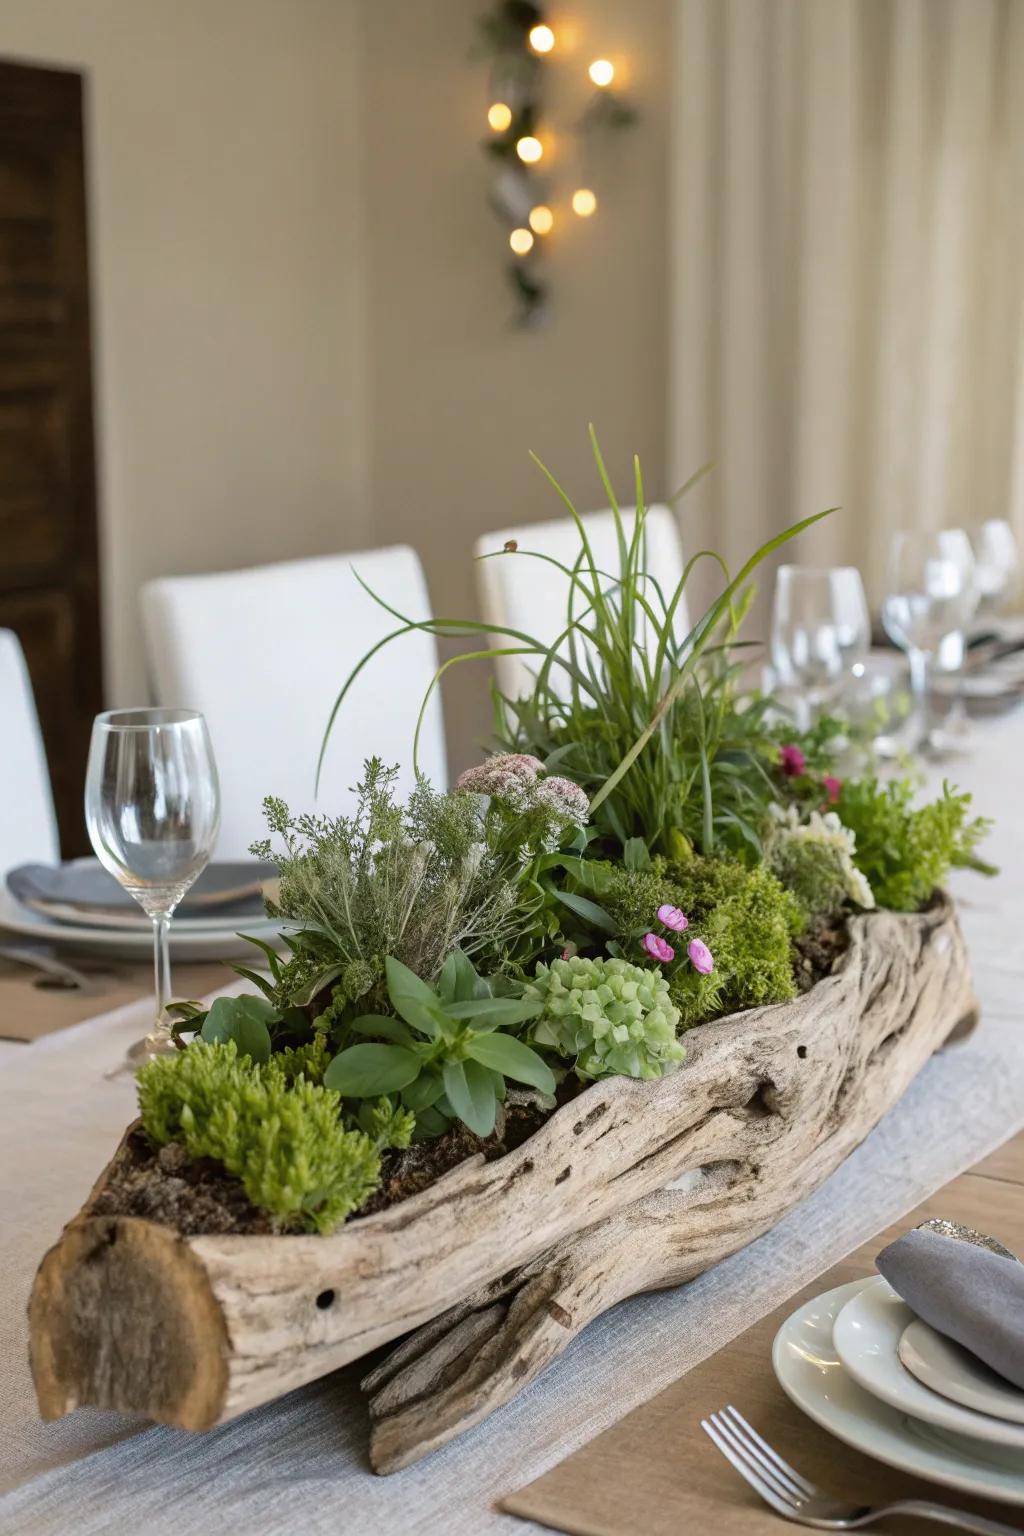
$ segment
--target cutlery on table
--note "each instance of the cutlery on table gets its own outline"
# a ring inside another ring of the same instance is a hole
[[[853,1506],[834,1499],[799,1474],[753,1428],[731,1404],[701,1422],[701,1426],[723,1456],[770,1507],[786,1520],[815,1529],[843,1531],[863,1528],[888,1516],[913,1516],[930,1519],[979,1536],[1019,1536],[1019,1531],[1005,1524],[947,1506],[917,1499],[900,1500],[877,1506]]]
[[[3,943],[0,947],[0,958],[38,971],[43,978],[48,978],[51,984],[71,990],[79,990],[87,994],[99,990],[95,982],[79,970],[42,948],[29,944],[24,945]]]

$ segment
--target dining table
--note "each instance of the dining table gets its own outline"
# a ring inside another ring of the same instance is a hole
[[[975,810],[994,819],[995,829],[983,851],[1000,869],[991,878],[960,869],[951,878],[971,959],[980,1018],[974,1033],[933,1057],[901,1100],[827,1182],[764,1235],[685,1286],[624,1301],[588,1327],[537,1381],[475,1428],[403,1471],[376,1478],[367,1464],[368,1414],[359,1389],[360,1362],[199,1436],[94,1409],[81,1409],[51,1424],[38,1418],[27,1358],[26,1303],[38,1261],[83,1201],[134,1111],[130,1076],[108,1077],[130,1043],[148,1029],[153,1001],[145,995],[28,1040],[0,1038],[3,1108],[0,1125],[0,1531],[25,1536],[178,1536],[223,1528],[263,1536],[392,1536],[508,1536],[542,1530],[543,1507],[522,1492],[644,1405],[670,1405],[655,1418],[667,1458],[686,1431],[683,1377],[698,1379],[739,1407],[762,1400],[772,1369],[765,1344],[727,1357],[727,1347],[853,1254],[866,1266],[889,1230],[1024,1129],[1024,710],[975,724],[956,758],[925,768],[932,792],[947,778],[973,793]],[[719,1506],[723,1533],[770,1528],[739,1479],[716,1475],[716,1496],[697,1519],[663,1527],[705,1535]],[[559,1528],[589,1532],[597,1527],[568,1507]],[[588,1466],[614,1476],[614,1460],[598,1457]],[[649,1536],[638,1512],[636,1536]]]

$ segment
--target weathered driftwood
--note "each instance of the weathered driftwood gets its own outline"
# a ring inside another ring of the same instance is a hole
[[[594,1085],[562,1109],[519,1149],[494,1162],[471,1159],[399,1206],[349,1223],[334,1237],[203,1236],[190,1238],[138,1218],[92,1216],[89,1201],[39,1267],[30,1306],[32,1366],[42,1415],[52,1419],[84,1403],[122,1409],[191,1429],[208,1429],[417,1329],[367,1379],[374,1425],[371,1458],[376,1471],[393,1471],[473,1424],[532,1380],[588,1321],[627,1295],[685,1281],[760,1234],[832,1172],[900,1096],[927,1058],[974,1012],[968,966],[953,907],[944,899],[926,914],[854,919],[850,947],[835,973],[793,1003],[748,1012],[690,1032],[685,1070],[657,1083],[612,1079]]]

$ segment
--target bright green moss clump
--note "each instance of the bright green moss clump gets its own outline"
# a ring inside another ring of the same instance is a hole
[[[378,1144],[365,1130],[345,1130],[339,1117],[340,1096],[303,1076],[297,1052],[283,1053],[261,1066],[238,1054],[234,1041],[211,1045],[199,1039],[182,1051],[156,1057],[136,1074],[143,1129],[157,1145],[179,1142],[192,1158],[212,1158],[241,1181],[251,1202],[271,1214],[282,1229],[297,1228],[328,1233],[365,1202],[377,1185],[380,1167]]]
[[[664,968],[673,1002],[680,1012],[683,1028],[741,1009],[789,1000],[795,995],[791,941],[804,925],[799,903],[764,864],[750,868],[734,860],[696,857],[684,864],[654,860],[648,868],[636,871],[610,865],[609,887],[602,900],[622,932],[635,943],[656,924],[655,915],[662,903],[678,907],[686,914],[690,927],[678,938],[668,935],[676,950],[676,959]],[[712,953],[715,969],[708,975],[700,975],[687,960],[686,944],[692,937],[702,939]]]
[[[555,1049],[561,1057],[576,1058],[575,1071],[584,1080],[619,1074],[644,1079],[657,1078],[678,1067],[686,1053],[676,1037],[679,1014],[670,997],[667,983],[659,972],[618,959],[585,959],[578,956],[538,965],[533,980],[527,983],[523,1000],[542,1002],[545,1011],[530,1033],[533,1043]]]

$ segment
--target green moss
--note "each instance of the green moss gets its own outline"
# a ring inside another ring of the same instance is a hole
[[[970,865],[991,873],[976,857],[975,850],[992,824],[983,818],[968,819],[971,795],[957,793],[945,782],[940,798],[918,807],[913,806],[913,785],[907,780],[882,785],[874,778],[845,782],[836,808],[843,822],[856,836],[855,862],[868,880],[878,905],[898,911],[913,911],[923,907],[948,876],[951,866]]]
[[[676,1037],[679,1015],[670,998],[668,985],[660,971],[635,965],[621,959],[586,959],[578,956],[538,965],[533,979],[524,988],[524,1002],[539,1001],[545,1010],[531,1031],[532,1043],[555,1050],[562,1057],[575,1060],[576,1074],[585,1080],[619,1074],[644,1079],[657,1078],[677,1068],[686,1054]]]
[[[377,1185],[380,1168],[378,1142],[363,1130],[346,1130],[339,1119],[340,1096],[305,1077],[302,1055],[312,1071],[320,1070],[317,1045],[277,1054],[262,1066],[238,1055],[234,1041],[214,1045],[198,1039],[184,1050],[158,1057],[141,1067],[136,1077],[143,1129],[158,1146],[178,1141],[193,1158],[212,1158],[241,1181],[252,1204],[270,1213],[279,1227],[329,1232],[367,1200]]]
[[[662,903],[677,907],[686,914],[690,926],[684,935],[664,934],[676,950],[676,959],[665,968],[673,1003],[678,1007],[684,1028],[741,1009],[789,1000],[794,996],[791,941],[805,923],[798,901],[764,864],[750,868],[733,860],[695,857],[682,864],[654,860],[649,868],[637,871],[609,866],[608,887],[602,901],[623,935],[622,945],[630,954],[648,930],[660,931],[655,914]],[[687,959],[686,946],[691,938],[700,938],[711,949],[715,969],[707,976],[700,975]]]

